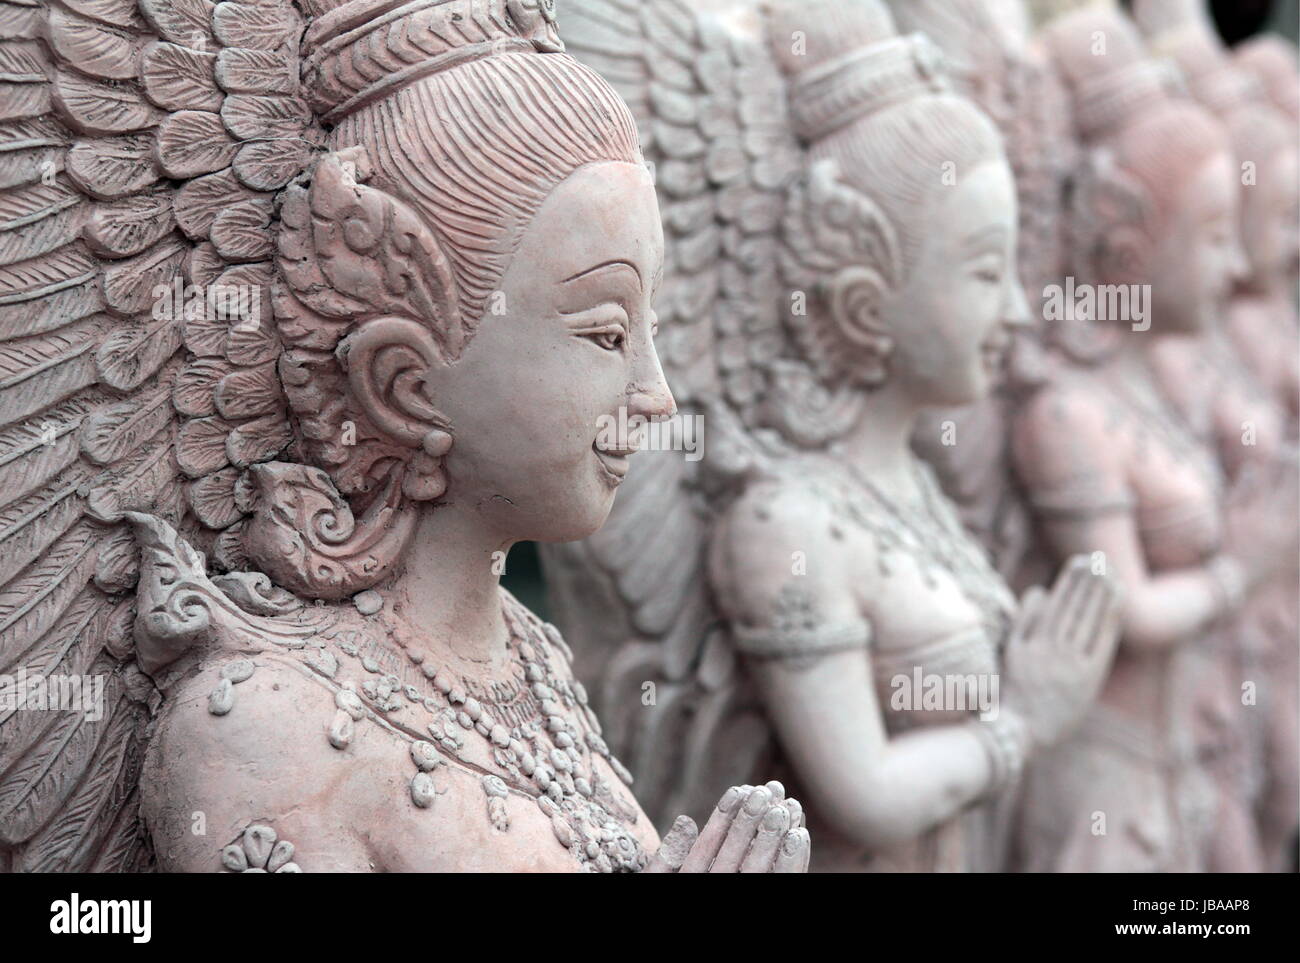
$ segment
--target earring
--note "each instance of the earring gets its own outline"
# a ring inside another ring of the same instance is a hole
[[[421,449],[411,457],[402,484],[403,495],[415,501],[430,501],[445,493],[447,486],[446,472],[442,469],[441,461],[452,445],[452,435],[444,429],[433,428],[424,435],[421,441]]]

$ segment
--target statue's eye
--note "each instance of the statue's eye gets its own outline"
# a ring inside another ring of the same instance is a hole
[[[605,327],[585,333],[585,336],[607,351],[620,351],[626,339],[625,329],[620,325],[610,325]]]

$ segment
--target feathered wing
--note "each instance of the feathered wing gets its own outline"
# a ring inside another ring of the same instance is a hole
[[[664,278],[655,303],[662,327],[656,343],[684,425],[702,424],[695,456],[683,450],[639,452],[605,527],[584,542],[543,547],[549,594],[563,633],[577,654],[576,666],[591,689],[609,744],[635,775],[638,800],[661,829],[681,812],[703,820],[727,786],[752,780],[771,741],[761,710],[754,701],[711,597],[705,561],[711,523],[708,490],[719,477],[740,476],[758,456],[752,430],[764,391],[764,365],[784,353],[777,242],[786,189],[800,169],[800,155],[786,112],[786,86],[760,32],[757,2],[689,4],[680,0],[568,0],[561,11],[566,50],[606,78],[631,107],[638,122],[644,153],[655,177],[666,242]],[[679,431],[675,437],[684,450],[689,440]]]
[[[6,0],[0,3],[0,688],[18,674],[103,679],[103,714],[18,708],[14,683],[0,702],[0,869],[122,871],[149,865],[135,802],[146,728],[158,691],[135,663],[132,636],[140,553],[123,517],[133,511],[167,519],[239,569],[232,528],[242,519],[235,486],[244,467],[276,456],[289,442],[288,420],[273,366],[279,350],[270,310],[272,193],[304,167],[312,140],[297,89],[297,16],[288,2],[212,3],[207,0]],[[156,297],[157,290],[180,284],[181,303]],[[226,295],[199,302],[184,285]]]

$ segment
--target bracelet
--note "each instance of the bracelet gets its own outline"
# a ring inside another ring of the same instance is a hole
[[[1228,555],[1218,555],[1209,561],[1206,568],[1214,587],[1219,615],[1226,615],[1235,611],[1244,603],[1246,595],[1246,576],[1240,563]]]
[[[989,797],[998,795],[1006,788],[1018,780],[1029,752],[1029,730],[1022,717],[1016,713],[1003,708],[996,718],[987,721],[976,719],[970,723],[977,738],[981,741],[989,760],[991,776],[985,795]]]

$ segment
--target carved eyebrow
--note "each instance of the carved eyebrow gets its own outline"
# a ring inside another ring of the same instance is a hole
[[[962,246],[967,252],[972,253],[980,251],[987,243],[996,242],[1000,243],[1006,239],[1007,231],[1003,225],[993,225],[977,232],[964,239]]]
[[[639,271],[636,266],[629,262],[624,260],[611,260],[582,271],[572,276],[565,279],[561,282],[566,284],[607,269],[620,266],[630,268],[636,275],[640,284],[641,280],[641,276]]]

